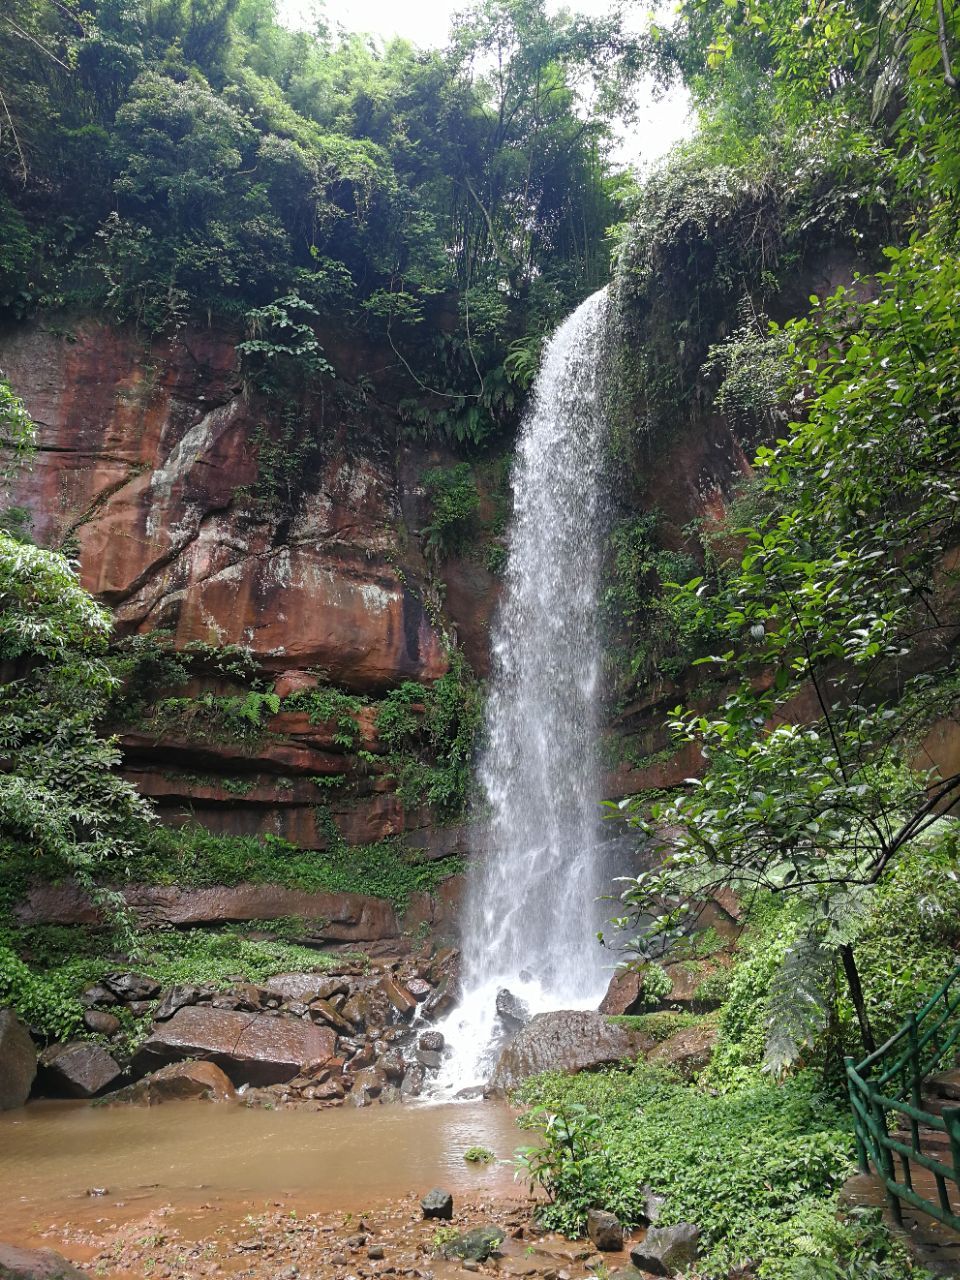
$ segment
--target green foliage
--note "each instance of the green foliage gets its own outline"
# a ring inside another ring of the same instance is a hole
[[[97,725],[114,682],[105,658],[111,623],[108,615],[81,587],[75,570],[63,556],[28,545],[0,532],[0,656],[7,665],[8,676],[0,688],[0,740],[6,764],[0,779],[0,834],[4,861],[8,851],[19,848],[89,882],[96,865],[124,858],[151,819],[150,811],[131,786],[114,772],[120,758],[116,743],[99,735]]]
[[[851,1209],[839,1216],[830,1205],[812,1210],[805,1225],[806,1229],[796,1240],[797,1256],[790,1260],[782,1272],[783,1280],[933,1280],[932,1273],[917,1263],[902,1241],[885,1228],[880,1209]]]
[[[476,518],[480,505],[480,495],[468,464],[459,464],[455,467],[432,469],[424,474],[423,483],[430,507],[429,519],[421,531],[425,551],[440,560],[461,552],[474,532]]]
[[[333,724],[335,731],[332,740],[338,745],[348,750],[356,747],[360,740],[360,729],[357,717],[360,710],[365,704],[363,699],[331,686],[321,685],[313,689],[301,690],[287,696],[283,703],[284,710],[305,710],[311,723],[317,725]]]
[[[614,1025],[624,1026],[629,1029],[645,1033],[658,1042],[664,1041],[680,1031],[698,1025],[702,1020],[702,1015],[670,1010],[664,1010],[636,1015],[609,1015],[607,1021]]]
[[[530,352],[556,320],[604,279],[609,259],[603,232],[617,207],[618,183],[612,178],[610,121],[626,107],[625,89],[640,72],[644,42],[628,35],[617,18],[591,19],[548,12],[542,0],[481,0],[457,15],[448,48],[422,52],[401,39],[379,47],[356,35],[291,32],[279,23],[273,0],[166,0],[143,7],[93,0],[81,12],[75,1],[12,0],[3,8],[0,78],[5,123],[0,145],[0,307],[17,317],[44,305],[105,306],[112,316],[161,332],[216,318],[250,328],[241,350],[248,384],[298,395],[330,373],[317,328],[392,346],[407,395],[423,400],[410,413],[429,433],[475,444],[509,425],[529,376]]]
[[[834,1194],[852,1168],[853,1142],[845,1114],[821,1094],[810,1075],[801,1075],[778,1087],[757,1077],[743,1079],[736,1090],[714,1095],[677,1082],[661,1071],[640,1063],[635,1068],[570,1077],[560,1074],[539,1076],[521,1086],[520,1099],[536,1105],[523,1123],[542,1129],[544,1147],[523,1153],[521,1168],[539,1182],[552,1200],[541,1213],[546,1224],[567,1231],[582,1231],[588,1207],[606,1207],[628,1222],[636,1222],[644,1210],[646,1185],[667,1198],[660,1222],[696,1221],[706,1234],[707,1252],[699,1272],[707,1277],[724,1277],[732,1267],[762,1258],[760,1275],[781,1280],[786,1262],[795,1253],[811,1212],[821,1205],[832,1205]]]
[[[797,897],[807,908],[807,935],[785,959],[797,973],[819,963],[825,978],[833,972],[826,953],[842,954],[853,993],[852,927],[863,917],[862,905],[912,841],[936,824],[939,808],[960,789],[960,777],[918,772],[908,763],[913,729],[955,709],[955,655],[946,637],[959,620],[950,558],[958,506],[956,410],[949,353],[955,352],[956,275],[940,270],[945,244],[936,229],[915,239],[908,249],[886,251],[893,267],[873,278],[871,297],[844,288],[816,308],[814,319],[787,324],[784,355],[805,415],[787,438],[758,452],[771,501],[757,527],[744,531],[746,546],[739,567],[720,583],[715,597],[700,594],[696,578],[681,593],[733,639],[733,647],[712,661],[740,685],[715,715],[677,709],[671,725],[679,740],[698,745],[710,768],[682,794],[653,809],[653,819],[679,833],[662,868],[641,878],[627,899],[635,912],[659,901],[654,913],[667,933],[685,928],[696,900],[710,886],[758,887]],[[813,693],[817,710],[806,724],[789,713],[795,699]],[[759,666],[775,672],[772,684],[754,679]],[[870,1025],[860,1016],[864,1043],[871,1043]],[[819,1003],[808,990],[807,1010]],[[909,653],[914,674],[903,671]]]
[[[189,886],[228,885],[246,882],[278,884],[311,892],[352,892],[386,898],[403,910],[412,892],[433,892],[444,879],[462,870],[462,862],[458,857],[421,862],[396,839],[365,846],[347,846],[334,828],[334,844],[325,851],[304,850],[274,835],[261,838],[217,835],[197,825],[178,829],[158,828],[122,869],[126,881]]]
[[[748,299],[740,306],[742,326],[721,344],[711,347],[703,367],[704,374],[715,372],[722,378],[715,399],[716,407],[726,414],[742,436],[749,439],[760,429],[769,431],[785,419],[783,405],[789,374],[788,359],[789,335],[763,315],[757,315]]]
[[[407,805],[428,804],[442,816],[457,817],[464,810],[471,792],[471,767],[482,720],[483,708],[480,687],[459,651],[452,654],[450,670],[430,686],[408,681],[387,694],[377,707],[377,731],[381,742],[388,748],[390,765],[397,782],[397,794]]]
[[[236,346],[245,375],[258,390],[271,394],[308,387],[323,375],[333,375],[333,368],[325,357],[310,321],[318,314],[317,309],[294,293],[278,299],[269,305],[251,310],[246,315],[247,338]]]
[[[495,1153],[486,1147],[480,1146],[472,1146],[465,1151],[463,1157],[465,1161],[475,1164],[488,1164],[496,1159]]]
[[[539,1213],[544,1225],[575,1235],[582,1233],[589,1208],[605,1204],[622,1219],[629,1220],[629,1202],[625,1199],[610,1200],[617,1181],[610,1153],[605,1147],[601,1136],[602,1120],[579,1102],[567,1102],[554,1110],[543,1104],[536,1105],[520,1119],[523,1127],[541,1129],[542,1143],[518,1150],[515,1157],[518,1174],[528,1181],[531,1192],[538,1187],[547,1194],[549,1205]]]
[[[152,709],[152,723],[156,733],[169,732],[203,740],[217,740],[225,737],[243,741],[255,742],[262,737],[267,719],[280,712],[281,698],[273,692],[252,689],[242,694],[234,695],[216,695],[208,691],[195,697],[170,697],[159,700]]]
[[[601,605],[608,627],[621,642],[610,647],[616,657],[622,699],[657,676],[675,679],[698,657],[709,651],[716,638],[714,622],[685,595],[665,590],[665,584],[688,581],[696,571],[696,562],[685,552],[658,546],[658,514],[649,513],[621,519],[614,527],[609,538],[610,554]]]
[[[753,899],[749,926],[739,944],[736,964],[730,970],[719,1018],[719,1041],[704,1079],[720,1087],[741,1068],[765,1064],[777,1070],[786,1062],[770,1049],[782,1044],[785,1035],[799,1036],[794,1051],[786,1056],[835,1072],[844,1053],[859,1051],[855,1013],[834,971],[835,961],[824,971],[822,956],[804,956],[809,934],[803,903],[779,895],[759,894]],[[871,1023],[878,1041],[886,1039],[949,976],[960,953],[960,859],[955,822],[944,820],[941,830],[910,849],[873,894],[856,901],[856,918],[847,921],[847,936],[855,938],[857,959]]]
[[[13,391],[6,379],[0,376],[0,440],[4,453],[0,474],[0,484],[6,482],[32,454],[36,441],[36,427],[22,402]]]
[[[510,346],[509,354],[504,362],[504,369],[509,379],[523,390],[529,389],[536,377],[539,367],[542,345],[542,340],[533,335],[515,340]]]
[[[111,723],[118,725],[138,725],[157,703],[194,678],[211,678],[259,688],[258,668],[248,649],[235,645],[217,646],[201,641],[191,641],[181,648],[175,648],[172,637],[160,629],[147,633],[128,636],[112,642],[106,660],[116,684],[111,694],[108,713]],[[181,699],[183,718],[189,718],[189,700]],[[197,718],[214,715],[214,706],[198,713]],[[169,711],[173,721],[178,717],[176,698]]]

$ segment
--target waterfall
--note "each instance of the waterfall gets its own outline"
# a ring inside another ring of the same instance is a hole
[[[596,1007],[607,984],[609,963],[595,937],[605,918],[597,899],[607,884],[599,854],[600,797],[596,750],[600,657],[597,600],[603,536],[603,469],[605,434],[601,389],[607,295],[604,290],[588,299],[562,324],[549,342],[520,438],[514,476],[514,507],[504,593],[493,636],[493,668],[479,778],[487,803],[483,844],[486,856],[471,869],[462,931],[464,999],[444,1027],[452,1053],[442,1077],[447,1093],[484,1081],[497,1052],[496,992],[505,986],[534,1013],[547,1009]]]

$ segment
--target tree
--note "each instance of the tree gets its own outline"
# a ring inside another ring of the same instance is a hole
[[[49,874],[72,874],[92,888],[95,868],[124,858],[153,817],[149,806],[117,772],[121,757],[115,740],[101,737],[96,726],[116,682],[104,658],[112,625],[109,614],[81,587],[75,569],[62,555],[21,542],[0,530],[0,865],[5,852],[37,859]],[[5,437],[25,435],[26,412],[6,384],[0,381],[0,429]]]
[[[768,512],[756,528],[741,531],[747,546],[739,565],[712,595],[700,578],[683,589],[735,644],[712,662],[739,683],[717,714],[676,711],[671,726],[680,739],[699,744],[707,769],[683,793],[653,807],[650,828],[664,857],[661,865],[628,884],[625,922],[653,918],[638,944],[645,953],[663,947],[696,922],[699,905],[720,888],[791,896],[806,909],[806,926],[789,962],[794,974],[817,972],[809,989],[793,983],[793,1013],[771,1045],[771,1062],[782,1066],[826,1016],[826,1002],[810,994],[839,955],[865,1046],[872,1046],[867,997],[861,990],[853,949],[866,901],[906,847],[923,837],[960,796],[960,776],[913,767],[916,743],[933,719],[958,715],[960,688],[957,642],[960,637],[960,400],[954,375],[960,355],[956,323],[960,286],[956,272],[941,267],[957,253],[954,227],[939,223],[905,249],[888,249],[890,269],[816,303],[811,318],[787,325],[785,398],[801,416],[789,436],[758,453]],[[636,800],[626,806],[636,820],[645,821]]]

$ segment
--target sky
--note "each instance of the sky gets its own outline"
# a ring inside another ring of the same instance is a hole
[[[277,0],[278,15],[284,24],[294,28],[312,26],[311,18],[319,7],[330,27],[342,26],[351,31],[370,33],[385,39],[399,35],[424,48],[445,44],[451,13],[464,7],[464,0],[322,0]],[[651,88],[640,87],[640,118],[628,128],[621,128],[614,156],[619,162],[644,167],[664,154],[673,143],[690,132],[687,95],[682,89],[659,99],[655,98]],[[608,0],[567,0],[565,7],[587,15],[598,16],[608,11]],[[553,0],[547,8],[561,8],[560,4]]]

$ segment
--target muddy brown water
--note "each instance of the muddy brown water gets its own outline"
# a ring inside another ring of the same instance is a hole
[[[516,1195],[519,1191],[509,1159],[529,1138],[516,1126],[514,1113],[503,1104],[479,1101],[436,1106],[400,1105],[359,1109],[344,1107],[317,1112],[249,1109],[239,1106],[183,1102],[150,1108],[94,1107],[84,1103],[34,1102],[22,1110],[0,1114],[0,1233],[5,1239],[68,1212],[73,1219],[138,1212],[164,1202],[186,1208],[208,1200],[236,1206],[238,1212],[270,1200],[307,1205],[316,1210],[360,1210],[388,1199],[442,1185],[456,1194]],[[464,1153],[474,1145],[494,1150],[496,1162],[476,1165],[464,1161]]]

